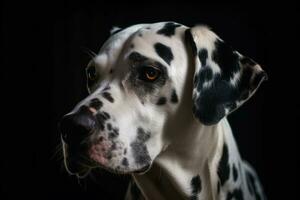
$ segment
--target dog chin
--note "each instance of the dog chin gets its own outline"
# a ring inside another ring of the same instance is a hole
[[[144,174],[150,170],[151,166],[151,164],[143,166],[143,167],[133,169],[120,167],[121,166],[114,167],[110,167],[100,164],[99,163],[97,168],[103,169],[111,173],[118,174],[126,175],[135,174],[141,175]]]

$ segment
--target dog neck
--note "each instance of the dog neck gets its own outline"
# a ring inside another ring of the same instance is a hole
[[[187,126],[190,129],[187,129],[183,132],[179,131],[173,134],[174,141],[171,141],[167,148],[156,159],[151,169],[146,173],[142,175],[133,175],[134,179],[141,190],[146,199],[186,199],[199,194],[193,194],[194,187],[192,179],[198,176],[201,182],[201,199],[215,199],[217,192],[218,174],[217,176],[218,165],[222,152],[224,142],[231,143],[230,146],[236,147],[227,119],[223,119],[218,124],[211,126],[204,126],[197,122]],[[183,133],[185,137],[181,137]]]

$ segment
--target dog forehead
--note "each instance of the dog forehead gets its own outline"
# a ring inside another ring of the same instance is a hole
[[[186,27],[174,22],[158,22],[160,23],[146,24],[139,24],[131,26],[120,31],[114,34],[104,43],[96,57],[94,58],[94,62],[102,66],[110,66],[114,65],[121,54],[124,50],[133,51],[132,49],[139,51],[141,53],[152,57],[156,55],[154,45],[158,43],[167,45],[171,48],[175,48],[176,44],[177,43],[173,41],[180,39],[176,33],[176,29],[181,26]]]

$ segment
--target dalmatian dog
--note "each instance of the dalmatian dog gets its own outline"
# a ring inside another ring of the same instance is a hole
[[[131,174],[132,178],[125,199],[139,199],[162,200],[166,199],[215,200],[261,200],[265,198],[261,184],[253,168],[241,158],[226,116],[238,108],[252,96],[263,81],[267,79],[267,75],[256,62],[234,50],[205,25],[198,25],[191,28],[174,22],[162,22],[158,23],[134,25],[124,29],[115,29],[98,53],[94,55],[86,69],[89,95],[75,106],[73,110],[62,118],[60,128],[66,168],[69,173],[82,177],[92,169],[99,167],[118,174]]]

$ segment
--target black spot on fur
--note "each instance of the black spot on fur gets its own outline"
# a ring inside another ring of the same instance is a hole
[[[229,162],[228,164],[229,159],[228,148],[226,142],[223,147],[222,157],[221,158],[219,163],[218,170],[217,172],[222,186],[223,186],[225,182],[229,179],[230,171]]]
[[[156,33],[164,35],[169,37],[175,34],[175,30],[176,28],[181,26],[181,25],[173,23],[174,22],[169,22],[165,24],[164,27],[157,31],[159,32]]]
[[[170,65],[170,64],[173,59],[173,54],[170,47],[167,46],[161,43],[156,43],[154,46],[156,52],[166,63]]]
[[[233,74],[239,71],[240,69],[239,61],[239,57],[237,53],[234,52],[232,48],[222,41],[217,39],[215,42],[215,49],[212,54],[212,57],[213,61],[217,63],[222,71],[222,78],[225,80],[229,81]]]
[[[136,62],[143,62],[149,59],[146,58],[146,57],[137,52],[133,52],[129,55],[128,59],[129,57],[129,60]]]
[[[103,114],[106,119],[110,119],[110,116],[107,112],[103,112]]]
[[[111,139],[116,138],[119,134],[116,132],[109,132],[109,134],[108,138]]]
[[[122,165],[127,167],[129,165],[128,160],[125,156],[122,161]]]
[[[116,144],[113,140],[112,142],[112,145],[110,149],[110,151],[117,149],[116,148]]]
[[[104,89],[102,90],[104,91],[108,91],[110,89],[110,85],[106,85]],[[112,68],[111,70],[113,70]]]
[[[243,193],[244,192],[240,189],[235,189],[231,192],[228,192],[226,200],[244,200]]]
[[[176,91],[174,88],[172,91],[171,98],[171,102],[174,103],[178,103],[178,97],[176,93]]]
[[[112,125],[109,123],[107,123],[107,130],[111,131],[112,129]]]
[[[137,136],[136,140],[132,143],[131,144],[133,156],[137,164],[142,166],[150,163],[151,159],[149,155],[148,150],[145,144],[145,143],[150,137],[150,132],[144,132],[146,131],[142,128],[140,126],[137,130]]]
[[[110,117],[110,115],[108,113],[104,112],[100,112],[96,114],[96,118],[98,123],[97,124],[102,132],[105,128],[105,121],[109,119]]]
[[[102,96],[110,102],[113,103],[114,101],[114,100],[109,92],[106,92],[102,93]]]
[[[233,164],[232,168],[233,180],[236,181],[237,181],[238,176],[238,172],[235,164]]]
[[[126,155],[127,153],[127,148],[125,148],[123,154]]]
[[[198,175],[194,177],[193,177],[191,181],[192,194],[191,195],[190,200],[196,200],[199,198],[197,197],[200,192],[201,192],[202,188],[201,180],[199,175]]]
[[[99,110],[103,105],[103,103],[98,99],[95,98],[91,100],[89,106],[97,110]]]
[[[146,132],[143,128],[139,127],[138,126],[137,133],[137,139],[141,142],[146,142],[150,137],[150,132]]]
[[[188,28],[185,32],[185,42],[190,45],[193,56],[196,56],[197,54],[197,48],[192,35],[191,32],[190,28],[189,30]]]
[[[206,66],[206,61],[208,57],[208,53],[207,49],[200,49],[198,55],[199,58],[202,65],[202,66]]]
[[[166,100],[167,101],[165,97],[160,97],[157,102],[156,105],[162,105],[166,104]]]
[[[144,165],[150,163],[151,159],[148,152],[146,145],[140,142],[136,141],[136,142],[131,143],[131,145],[133,153],[134,158],[136,163],[140,165]]]

